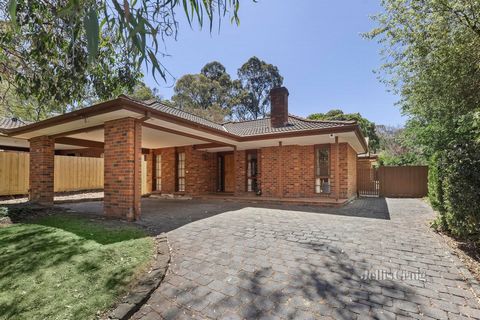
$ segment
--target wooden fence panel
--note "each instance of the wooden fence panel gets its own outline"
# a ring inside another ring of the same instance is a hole
[[[103,189],[104,165],[104,158],[82,157],[60,156],[55,156],[55,161],[54,188],[55,192],[63,192],[98,189]]]
[[[29,153],[11,152],[0,152],[0,195],[7,195],[24,194],[28,192],[29,184]]]
[[[417,198],[426,196],[428,192],[428,166],[383,166],[379,168],[380,195],[386,197],[412,197]]]
[[[54,192],[66,192],[99,189],[103,189],[104,185],[104,158],[63,156],[57,155],[54,161]],[[13,195],[28,194],[29,184],[29,153],[23,152],[0,152],[0,196],[7,195]],[[147,165],[145,159],[142,162],[142,184],[141,188],[142,194],[147,193]]]

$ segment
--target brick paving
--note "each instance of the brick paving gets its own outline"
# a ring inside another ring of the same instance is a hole
[[[466,280],[473,281],[470,274],[462,268],[460,261],[451,254],[447,246],[427,227],[434,214],[421,199],[360,199],[341,209],[277,208],[261,208],[245,206],[237,210],[222,213],[192,222],[169,232],[168,237],[172,252],[172,263],[164,281],[133,319],[455,319],[480,318],[480,305],[477,296],[478,286],[471,287]]]

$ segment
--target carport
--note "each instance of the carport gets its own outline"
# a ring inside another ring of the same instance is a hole
[[[233,140],[217,134],[214,130],[198,125],[194,128],[178,119],[134,101],[122,95],[116,99],[8,131],[10,136],[28,140],[30,145],[30,182],[29,197],[30,201],[44,205],[53,205],[54,193],[54,156],[55,144],[63,143],[73,146],[104,148],[104,212],[106,216],[134,220],[139,218],[141,210],[141,163],[145,150],[193,145],[203,146],[228,147]]]

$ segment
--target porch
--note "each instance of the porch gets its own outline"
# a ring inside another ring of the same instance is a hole
[[[211,199],[335,206],[343,204],[356,195],[356,154],[364,149],[363,140],[359,139],[357,125],[349,123],[335,124],[313,124],[297,118],[290,118],[291,124],[279,131],[266,119],[255,121],[253,129],[266,133],[258,134],[240,131],[248,125],[228,124],[217,124],[155,102],[149,106],[124,97],[13,130],[10,135],[29,140],[30,148],[30,200],[45,205],[52,205],[54,201],[54,153],[57,144],[65,144],[81,148],[98,148],[104,159],[104,193],[103,212],[106,216],[136,221],[141,215],[141,195],[153,193],[207,198]]]

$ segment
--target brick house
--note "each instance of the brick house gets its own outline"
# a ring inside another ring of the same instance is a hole
[[[125,96],[39,122],[4,130],[9,137],[28,140],[31,154],[30,177],[30,201],[48,205],[53,203],[53,156],[57,145],[75,146],[76,150],[101,150],[104,158],[104,211],[106,215],[134,220],[140,217],[141,161],[147,161],[147,180],[149,191],[155,193],[197,196],[224,196],[285,201],[341,203],[356,196],[357,155],[367,152],[367,143],[355,121],[314,121],[291,115],[288,109],[288,90],[283,87],[271,90],[271,118],[239,122],[215,123],[156,101],[139,102]]]

